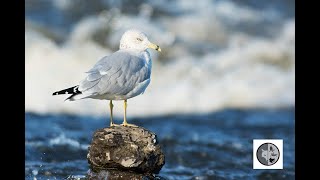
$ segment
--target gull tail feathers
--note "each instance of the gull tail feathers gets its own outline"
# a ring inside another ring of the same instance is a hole
[[[66,99],[64,100],[67,101],[72,101],[85,98],[86,97],[88,96],[84,96],[81,91],[78,90],[79,85],[75,86],[69,88],[54,92],[52,95],[54,96],[55,95],[70,94],[72,95],[70,96]]]

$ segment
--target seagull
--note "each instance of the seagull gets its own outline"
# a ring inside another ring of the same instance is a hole
[[[130,29],[123,34],[120,40],[119,50],[109,55],[102,58],[87,72],[87,76],[77,85],[69,88],[54,92],[53,95],[71,94],[65,101],[73,101],[88,98],[104,100],[109,100],[110,116],[110,126],[120,126],[113,122],[113,100],[124,100],[124,119],[122,125],[136,127],[136,125],[128,123],[126,118],[127,100],[144,93],[150,82],[152,63],[150,55],[147,49],[150,48],[160,52],[162,51],[159,46],[150,42],[146,34],[141,31],[134,29]]]

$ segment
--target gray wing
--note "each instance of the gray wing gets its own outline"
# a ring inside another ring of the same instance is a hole
[[[108,94],[121,95],[125,95],[131,91],[138,84],[150,78],[151,71],[145,64],[144,59],[138,57],[133,55],[128,52],[124,51],[118,51],[108,56],[103,58],[94,65],[94,67],[87,72],[88,74],[84,80],[80,82],[79,87],[79,91],[86,94],[97,95]]]

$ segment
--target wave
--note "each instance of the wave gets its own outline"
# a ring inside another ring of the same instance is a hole
[[[161,46],[162,53],[150,51],[153,61],[151,82],[144,94],[128,100],[128,116],[143,116],[163,114],[209,112],[231,107],[241,108],[260,107],[275,108],[295,105],[295,22],[294,17],[288,17],[273,9],[266,8],[260,11],[249,6],[244,6],[231,1],[214,1],[198,3],[194,8],[185,1],[177,1],[174,5],[176,11],[167,7],[171,4],[152,3],[140,5],[140,11],[135,15],[126,13],[121,9],[115,8],[88,15],[76,20],[68,33],[62,27],[51,28],[30,18],[26,18],[25,41],[25,68],[26,72],[25,87],[25,110],[38,113],[65,113],[102,116],[109,113],[107,101],[87,99],[73,102],[64,102],[65,96],[50,96],[54,91],[77,85],[96,61],[118,49],[120,36],[128,28],[138,28],[147,33],[151,41],[155,42]],[[122,116],[123,110],[122,102],[115,102],[115,116]],[[57,7],[67,11],[67,3]]]

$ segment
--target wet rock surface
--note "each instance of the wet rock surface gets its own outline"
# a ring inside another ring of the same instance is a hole
[[[128,173],[132,172],[142,174],[158,174],[165,162],[165,157],[158,142],[156,134],[142,127],[134,127],[116,126],[97,130],[94,134],[91,144],[88,149],[89,150],[87,157],[90,168],[92,172],[97,173],[103,170],[118,170],[116,171],[111,171],[117,173],[121,171]]]

